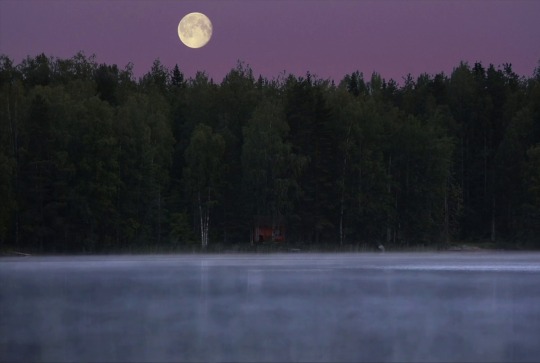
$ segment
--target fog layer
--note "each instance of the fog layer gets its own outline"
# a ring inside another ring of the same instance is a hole
[[[484,361],[497,362],[520,361],[540,361],[540,254],[462,253],[419,254],[313,254],[141,256],[14,258],[0,258],[0,360],[17,361],[310,361]]]

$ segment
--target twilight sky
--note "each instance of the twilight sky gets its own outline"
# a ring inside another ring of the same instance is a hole
[[[83,50],[87,56],[95,54],[98,63],[116,64],[121,68],[133,61],[135,76],[141,76],[149,70],[153,61],[158,58],[171,69],[176,63],[187,77],[192,77],[197,70],[204,71],[218,83],[241,60],[250,66],[256,77],[260,74],[271,79],[284,71],[300,76],[309,71],[321,78],[330,78],[338,82],[347,74],[358,70],[368,77],[375,70],[387,79],[392,78],[400,83],[405,75],[434,74],[442,71],[448,74],[463,60],[471,64],[480,60],[484,65],[512,63],[514,71],[523,76],[531,76],[540,59],[540,0],[205,0],[201,1],[163,0],[0,0],[0,54],[8,55],[17,64],[28,55],[34,56],[42,52],[50,56],[68,58]],[[201,49],[190,49],[181,43],[177,34],[178,23],[185,14],[194,11],[205,13],[213,22],[214,34],[209,43]]]

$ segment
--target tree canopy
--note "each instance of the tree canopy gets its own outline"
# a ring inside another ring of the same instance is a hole
[[[501,66],[459,63],[450,74],[405,76],[401,85],[374,72],[368,79],[359,70],[344,77],[338,84],[311,75],[285,75],[277,79],[255,78],[249,66],[240,62],[217,84],[202,71],[187,79],[177,64],[171,70],[156,60],[147,74],[135,80],[130,63],[122,69],[115,65],[97,64],[94,58],[80,53],[66,60],[41,55],[27,58],[17,65],[6,55],[0,56],[0,246],[48,252],[97,252],[136,246],[169,246],[249,243],[254,216],[265,216],[287,222],[287,241],[309,244],[333,244],[444,245],[456,240],[505,241],[508,245],[540,247],[540,65],[529,78],[515,74],[510,63]]]

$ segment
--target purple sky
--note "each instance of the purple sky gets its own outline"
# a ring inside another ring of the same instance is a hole
[[[424,72],[434,74],[443,71],[448,74],[462,60],[471,63],[481,61],[484,65],[510,63],[518,74],[531,77],[540,59],[540,0],[278,0],[206,0],[202,1],[162,0],[0,0],[0,54],[6,54],[18,64],[27,55],[34,56],[42,52],[56,57],[69,58],[82,49],[86,55],[95,54],[99,63],[117,64],[121,68],[133,61],[135,75],[140,76],[148,71],[156,58],[171,69],[176,63],[188,78],[198,70],[203,70],[218,83],[241,59],[253,69],[255,76],[260,74],[271,79],[285,71],[299,76],[308,71],[322,78],[333,78],[336,82],[357,69],[368,77],[375,70],[387,79],[392,78],[401,83],[403,76],[409,73],[416,76]],[[210,42],[202,49],[189,49],[181,43],[176,33],[178,23],[185,14],[194,11],[204,12],[213,22],[214,34]]]

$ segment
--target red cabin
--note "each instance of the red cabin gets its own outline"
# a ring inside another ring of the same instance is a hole
[[[253,243],[276,242],[285,242],[285,227],[284,223],[283,218],[276,218],[261,216],[257,216],[254,220],[254,224],[252,232],[251,241]]]

